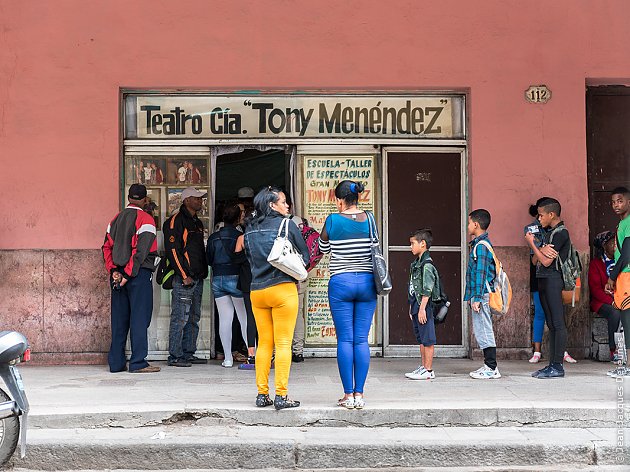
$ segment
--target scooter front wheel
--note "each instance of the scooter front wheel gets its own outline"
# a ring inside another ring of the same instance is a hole
[[[20,426],[19,417],[9,417],[0,420],[0,467],[7,463],[14,453],[18,443]],[[0,388],[0,403],[12,400],[9,396]]]

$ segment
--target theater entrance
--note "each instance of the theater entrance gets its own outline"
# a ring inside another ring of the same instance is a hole
[[[270,184],[283,189],[293,200],[294,214],[308,219],[311,226],[320,231],[327,215],[336,210],[334,188],[342,179],[361,181],[367,190],[360,196],[359,206],[374,212],[394,284],[393,293],[379,300],[369,341],[373,356],[418,356],[407,309],[408,267],[413,258],[409,250],[408,234],[415,228],[429,226],[434,230],[433,257],[442,275],[452,305],[446,323],[438,328],[437,356],[467,356],[467,323],[461,300],[465,243],[466,187],[466,143],[465,95],[461,93],[429,93],[397,92],[372,94],[266,93],[123,92],[124,126],[121,201],[123,207],[127,188],[134,182],[146,184],[152,200],[160,251],[164,249],[161,225],[180,206],[182,190],[190,185],[209,192],[200,216],[210,235],[221,221],[223,205],[231,200],[250,199],[261,188]],[[336,334],[328,306],[327,289],[329,275],[326,256],[311,273],[304,289],[305,356],[336,356]],[[149,330],[150,358],[163,359],[167,357],[171,292],[154,286],[154,316]],[[213,357],[219,339],[215,339],[214,306],[209,278],[205,283],[197,354]]]

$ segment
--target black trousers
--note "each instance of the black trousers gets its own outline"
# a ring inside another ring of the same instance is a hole
[[[541,304],[545,313],[545,319],[549,330],[550,342],[550,351],[549,355],[550,363],[558,364],[562,364],[567,342],[567,333],[564,315],[564,308],[562,300],[562,292],[564,285],[561,276],[554,278],[538,278],[538,284]]]
[[[245,306],[247,314],[247,342],[249,348],[256,346],[257,334],[257,329],[252,307],[250,295],[250,292],[243,292]]]
[[[616,349],[616,345],[614,337],[615,333],[619,327],[621,316],[621,312],[609,304],[602,305],[598,311],[598,314],[606,318],[608,323],[608,333],[609,347],[612,351]]]

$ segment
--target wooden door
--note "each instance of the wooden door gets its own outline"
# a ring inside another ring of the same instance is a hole
[[[409,276],[409,266],[414,257],[409,250],[409,236],[414,229],[431,228],[433,235],[432,257],[440,273],[451,304],[447,320],[444,324],[436,326],[436,333],[439,346],[451,346],[451,355],[464,355],[465,321],[462,315],[462,255],[464,244],[465,199],[463,199],[463,150],[457,149],[385,148],[386,184],[385,204],[386,212],[386,241],[391,275],[394,287],[387,301],[387,332],[384,337],[386,354],[403,356],[407,352],[417,354],[417,346],[408,312],[407,291]]]
[[[630,87],[616,86],[605,86],[603,87],[588,87],[587,92],[587,165],[589,204],[589,230],[591,243],[598,233],[605,230],[614,231],[620,219],[611,209],[611,190],[619,186],[630,186]]]

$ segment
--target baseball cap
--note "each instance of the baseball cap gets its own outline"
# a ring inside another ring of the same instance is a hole
[[[147,190],[145,186],[141,184],[132,184],[129,189],[128,196],[128,198],[135,200],[141,200],[147,196]]]
[[[237,194],[238,198],[253,198],[255,195],[254,190],[250,187],[241,187],[240,189],[239,187]]]
[[[207,196],[207,192],[200,191],[196,189],[193,187],[189,187],[185,189],[184,189],[182,193],[182,201],[189,197],[202,197],[202,198]]]

